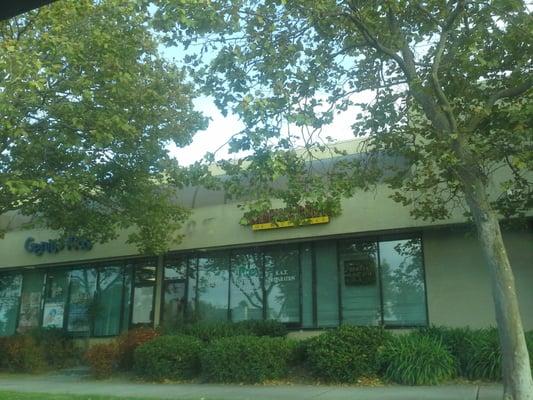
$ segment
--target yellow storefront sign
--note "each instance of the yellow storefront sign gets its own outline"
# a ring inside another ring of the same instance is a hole
[[[255,224],[252,225],[252,229],[253,231],[273,229],[292,227],[296,226],[300,226],[329,223],[329,216],[318,216],[320,217],[315,217],[303,219],[299,224],[295,223],[291,221],[284,221]]]

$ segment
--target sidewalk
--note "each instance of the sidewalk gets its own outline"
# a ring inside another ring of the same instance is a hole
[[[254,386],[199,384],[156,384],[131,382],[124,380],[113,380],[96,381],[77,376],[71,376],[54,374],[37,376],[0,374],[0,390],[7,391],[59,394],[83,394],[141,397],[159,399],[202,400],[306,400],[310,399],[327,400],[498,400],[502,398],[501,385],[449,385],[422,387],[388,386],[384,387],[363,387],[296,385]]]

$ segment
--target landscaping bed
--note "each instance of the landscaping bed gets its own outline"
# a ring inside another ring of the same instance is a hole
[[[272,321],[233,323],[199,323],[184,326],[172,331],[144,328],[134,329],[105,344],[93,345],[85,354],[84,358],[94,378],[106,378],[119,374],[129,373],[142,380],[151,381],[235,383],[259,384],[264,383],[328,383],[372,386],[386,384],[419,385],[434,385],[455,381],[499,382],[501,375],[501,357],[496,329],[480,329],[431,327],[400,334],[378,327],[358,327],[345,325],[305,340],[289,339],[283,325]],[[65,338],[59,336],[46,340],[30,335],[20,335],[12,338],[3,338],[0,342],[0,351],[5,355],[0,362],[1,369],[17,372],[36,372],[68,365],[76,353]],[[61,351],[65,358],[46,356],[45,346],[54,347]],[[526,334],[530,356],[533,361],[533,331]]]

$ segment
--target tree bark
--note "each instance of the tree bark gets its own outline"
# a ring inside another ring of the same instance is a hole
[[[486,190],[486,186],[481,177],[477,175],[471,170],[464,170],[458,174],[464,179],[466,200],[472,213],[480,243],[490,272],[495,310],[502,355],[502,367],[504,390],[503,400],[533,400],[533,383],[529,358],[519,308],[514,277],[503,240],[497,214],[491,205]]]

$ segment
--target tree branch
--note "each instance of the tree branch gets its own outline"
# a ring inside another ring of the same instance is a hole
[[[472,118],[468,126],[468,131],[474,131],[479,125],[494,106],[497,101],[501,99],[508,98],[515,98],[525,93],[533,87],[533,78],[528,77],[524,82],[516,86],[504,89],[499,90],[489,97],[485,104],[484,112],[479,114]]]
[[[378,40],[376,36],[360,17],[358,9],[351,4],[348,5],[353,13],[349,13],[343,14],[354,23],[368,44],[372,47],[384,54],[395,60],[399,66],[408,78],[411,78],[406,64],[402,58],[392,49],[386,46]]]
[[[439,70],[442,57],[449,34],[455,22],[463,11],[465,6],[464,1],[460,0],[457,5],[454,11],[451,12],[444,23],[440,37],[435,52],[433,64],[431,70],[431,79],[435,92],[448,121],[453,132],[457,132],[457,124],[451,108],[451,106],[443,90],[442,90],[438,75]]]
[[[530,77],[520,85],[514,87],[503,89],[493,94],[487,101],[487,105],[486,105],[488,109],[492,108],[497,101],[504,98],[512,98],[517,97],[528,91],[533,85],[533,78]]]

